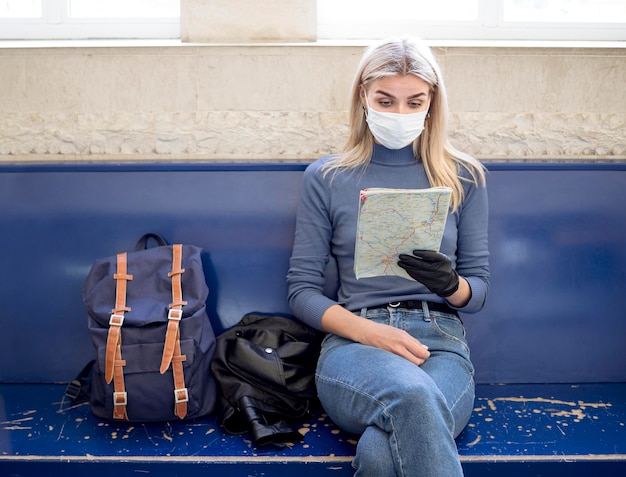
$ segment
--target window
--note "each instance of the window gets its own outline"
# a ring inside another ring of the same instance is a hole
[[[316,0],[317,6],[318,36],[319,40],[363,40],[404,35],[416,35],[428,40],[593,40],[626,41],[626,0]],[[78,39],[101,38],[180,38],[180,0],[0,0],[0,39]],[[257,8],[265,8],[262,1]]]
[[[42,0],[25,0],[21,1],[13,0],[8,0],[0,4],[0,18],[6,19],[37,18],[41,17],[43,13],[42,6]]]
[[[76,39],[99,38],[180,38],[180,0],[3,0],[0,4],[0,39]]]
[[[441,0],[437,1],[403,0],[317,0],[318,10],[318,39],[367,39],[406,35],[416,35],[428,40],[448,39],[457,40],[602,40],[626,41],[626,0]]]

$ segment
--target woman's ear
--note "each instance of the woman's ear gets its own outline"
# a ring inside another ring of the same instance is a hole
[[[359,94],[361,102],[362,105],[365,110],[367,107],[366,95],[366,91],[363,85],[361,84],[359,87]]]

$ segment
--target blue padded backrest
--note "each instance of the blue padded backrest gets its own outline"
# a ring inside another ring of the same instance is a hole
[[[93,354],[81,298],[82,283],[94,259],[133,249],[138,238],[147,231],[161,233],[170,243],[181,242],[201,246],[210,294],[207,307],[217,333],[239,321],[249,311],[288,313],[285,279],[292,242],[303,164],[136,165],[0,166],[0,247],[2,251],[0,361],[0,382],[49,382],[70,380]],[[479,382],[585,382],[626,380],[626,315],[620,303],[626,284],[626,165],[596,165],[494,164],[489,166],[491,276],[492,280],[488,304],[482,313],[464,316]]]

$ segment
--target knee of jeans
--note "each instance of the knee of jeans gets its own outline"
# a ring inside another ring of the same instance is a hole
[[[455,425],[455,420],[445,397],[440,390],[434,383],[430,384],[424,382],[405,386],[397,392],[395,399],[391,399],[385,403],[385,413],[390,419],[388,423],[395,426],[409,418],[411,422],[406,424],[418,428],[435,430],[444,427],[452,432]]]
[[[424,405],[430,407],[438,403],[445,403],[445,398],[437,385],[429,379],[424,379],[419,381],[407,381],[398,383],[396,388],[393,393],[392,400],[397,400],[399,404],[406,406],[412,409]]]

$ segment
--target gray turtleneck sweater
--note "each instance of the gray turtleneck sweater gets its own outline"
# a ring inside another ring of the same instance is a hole
[[[330,306],[338,303],[353,311],[397,301],[410,300],[445,301],[418,282],[400,277],[390,276],[356,279],[354,272],[354,252],[360,190],[367,188],[379,187],[417,189],[430,187],[423,164],[414,157],[411,145],[399,150],[391,150],[376,144],[370,163],[364,167],[332,173],[323,178],[322,167],[331,158],[325,157],[309,165],[304,174],[302,191],[299,205],[294,246],[287,278],[290,305],[295,316],[311,326],[321,330],[321,317]],[[475,313],[484,307],[489,284],[488,249],[487,232],[488,206],[486,189],[464,181],[465,199],[454,213],[448,215],[441,251],[451,259],[458,273],[469,282],[472,292],[471,298],[467,305],[459,310],[465,313]],[[325,271],[329,262],[336,262],[339,287],[336,299],[325,295]],[[461,176],[470,177],[466,170],[460,170]]]

